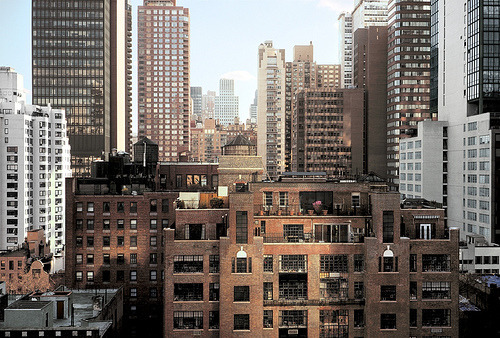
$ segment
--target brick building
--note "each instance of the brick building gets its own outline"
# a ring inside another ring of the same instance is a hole
[[[137,162],[131,162],[127,154],[118,154],[110,157],[110,162],[99,162],[94,165],[95,177],[88,179],[76,179],[72,178],[67,180],[67,232],[66,278],[68,287],[83,289],[124,287],[124,317],[125,329],[132,337],[139,333],[149,336],[160,336],[162,322],[163,266],[163,228],[175,228],[175,210],[174,205],[181,191],[187,191],[191,194],[200,195],[200,190],[210,193],[218,185],[216,164],[206,165],[174,163],[156,164],[154,155],[141,156],[136,143],[134,152]],[[151,150],[154,144],[147,143],[143,151]],[[119,168],[119,172],[112,172],[112,168]]]
[[[386,337],[431,336],[438,332],[443,337],[458,337],[458,231],[445,229],[443,209],[411,207],[401,208],[398,194],[389,192],[385,183],[370,174],[355,181],[333,183],[320,176],[285,176],[278,182],[258,182],[257,178],[264,168],[255,166],[262,158],[255,156],[232,156],[228,162],[223,155],[219,168],[219,192],[228,191],[228,203],[217,209],[176,210],[176,229],[164,229],[165,239],[165,337],[183,337],[190,335],[209,337],[356,337],[367,336]]]

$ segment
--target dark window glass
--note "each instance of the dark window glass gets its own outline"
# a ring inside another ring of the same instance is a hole
[[[248,221],[247,212],[245,211],[237,211],[236,214],[236,243],[240,244],[244,244],[248,243]]]
[[[383,211],[383,242],[386,243],[393,243],[394,241],[394,212],[392,211]]]
[[[250,287],[248,286],[234,286],[234,301],[237,302],[248,302],[249,300],[249,293]]]
[[[234,330],[249,330],[250,328],[250,315],[248,314],[235,314],[234,317]]]

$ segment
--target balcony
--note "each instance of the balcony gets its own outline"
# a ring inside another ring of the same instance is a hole
[[[303,205],[288,205],[284,206],[270,205],[255,205],[255,212],[254,216],[293,216],[322,217],[329,216],[327,217],[338,216],[372,216],[368,206],[360,206],[351,208],[347,208],[344,206],[338,205],[334,207],[329,207],[317,212]]]
[[[324,306],[347,305],[365,305],[365,299],[278,299],[276,300],[264,300],[263,302],[264,306]]]

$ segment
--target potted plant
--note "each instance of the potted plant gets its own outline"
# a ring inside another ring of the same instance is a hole
[[[211,208],[216,209],[222,208],[224,204],[224,202],[222,198],[215,197],[210,200],[210,204]]]
[[[313,205],[314,211],[319,215],[323,209],[323,205],[321,201],[317,200],[319,201],[314,202]]]

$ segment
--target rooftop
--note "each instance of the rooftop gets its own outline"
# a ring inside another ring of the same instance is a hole
[[[18,300],[10,305],[9,307],[8,305],[8,309],[25,309],[29,310],[36,309],[41,309],[52,303],[50,301],[46,301],[28,300]]]

